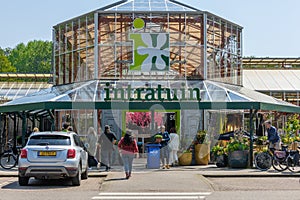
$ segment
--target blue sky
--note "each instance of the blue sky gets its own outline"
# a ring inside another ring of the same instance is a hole
[[[300,11],[299,13],[300,4],[300,0],[253,0],[249,1],[233,0],[177,0],[183,3],[190,5],[204,11],[208,11],[244,27],[243,34],[243,56],[272,57],[300,57]],[[11,0],[1,4],[0,11],[0,47],[3,48],[9,47],[13,48],[20,43],[26,43],[32,40],[52,40],[52,27],[59,23],[97,9],[109,4],[117,1],[113,0],[19,0]]]

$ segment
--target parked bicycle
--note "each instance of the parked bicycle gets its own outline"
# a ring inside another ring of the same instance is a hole
[[[7,144],[7,150],[4,151],[0,156],[0,166],[5,169],[10,169],[14,167],[18,164],[18,159],[20,152],[21,146],[16,146],[16,148],[14,148],[11,142],[13,140],[9,140]]]
[[[289,156],[287,160],[288,166],[288,168],[291,172],[298,173],[300,172],[300,166],[299,151],[297,150],[291,150],[289,154]],[[299,149],[300,149],[300,147],[296,147]]]
[[[271,168],[272,165],[274,169],[281,172],[287,169],[288,169],[288,160],[293,154],[292,152],[288,150],[286,145],[282,145],[282,150],[276,150],[273,148],[268,148],[268,150],[267,151],[258,153],[255,157],[254,161],[255,167],[263,171],[265,171]]]

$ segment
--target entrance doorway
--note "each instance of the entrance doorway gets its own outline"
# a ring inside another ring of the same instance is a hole
[[[145,144],[154,142],[153,136],[157,133],[160,126],[165,125],[167,132],[173,127],[177,128],[176,129],[178,133],[180,129],[180,111],[178,110],[170,111],[132,111],[124,111],[123,114],[123,128],[122,126],[123,134],[127,129],[131,130],[137,140],[140,153],[145,153]]]

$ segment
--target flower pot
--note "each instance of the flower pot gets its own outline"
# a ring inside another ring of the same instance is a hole
[[[229,152],[228,159],[228,163],[229,167],[234,168],[246,168],[248,165],[248,159],[249,151],[247,150],[239,150],[241,151],[237,151]]]
[[[208,165],[209,159],[210,161],[210,145],[208,144],[199,144],[195,145],[195,158],[196,164],[201,165]]]
[[[161,143],[162,142],[162,138],[155,138],[155,143]]]
[[[184,166],[189,165],[191,165],[192,161],[192,152],[186,152],[182,154],[179,158],[179,164]]]
[[[216,156],[216,166],[219,167],[227,167],[228,165],[228,156],[225,154],[221,155]]]

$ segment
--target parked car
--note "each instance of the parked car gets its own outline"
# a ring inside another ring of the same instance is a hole
[[[73,132],[37,132],[30,136],[26,145],[21,151],[18,162],[18,175],[19,185],[23,186],[28,184],[30,177],[34,177],[38,179],[71,179],[73,185],[79,186],[81,182],[81,179],[88,179],[88,154],[84,145],[77,134]]]

